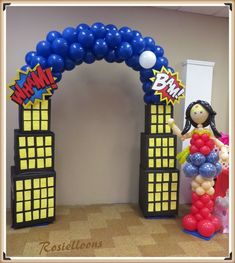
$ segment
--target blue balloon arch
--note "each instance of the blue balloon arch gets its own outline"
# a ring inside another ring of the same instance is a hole
[[[114,25],[110,24],[106,25],[100,22],[96,22],[90,26],[83,23],[78,25],[76,28],[70,27],[65,28],[62,33],[55,31],[51,31],[47,34],[46,39],[37,43],[36,47],[36,51],[31,51],[26,54],[25,58],[26,64],[21,69],[25,71],[29,68],[33,68],[38,64],[40,64],[42,68],[52,67],[53,76],[57,78],[56,83],[61,80],[63,72],[73,70],[78,65],[85,63],[90,64],[98,60],[104,59],[109,63],[120,63],[124,62],[127,66],[140,73],[140,79],[144,93],[144,102],[147,104],[159,103],[160,99],[158,95],[154,95],[154,91],[151,89],[152,83],[149,78],[153,77],[153,73],[152,69],[159,70],[164,66],[166,68],[174,72],[173,68],[168,66],[168,59],[164,55],[164,50],[161,46],[157,45],[154,39],[148,36],[143,37],[141,33],[126,26],[119,29]],[[143,68],[139,63],[140,55],[146,51],[151,51],[155,55],[156,63],[150,68]]]

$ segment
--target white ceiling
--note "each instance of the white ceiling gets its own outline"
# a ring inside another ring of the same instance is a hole
[[[206,15],[216,16],[219,17],[229,17],[229,7],[227,6],[171,6],[167,7],[163,7],[161,8],[175,10],[185,12],[196,13]]]

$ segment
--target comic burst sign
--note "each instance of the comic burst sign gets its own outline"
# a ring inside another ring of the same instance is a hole
[[[178,72],[174,73],[173,73],[169,70],[168,70],[164,67],[162,67],[160,71],[154,70],[153,68],[153,72],[154,76],[149,79],[153,82],[153,86],[150,88],[155,91],[154,95],[160,95],[160,101],[166,101],[167,105],[171,103],[173,106],[177,101],[179,103],[180,99],[184,98],[184,93],[185,89],[184,86],[179,78]]]

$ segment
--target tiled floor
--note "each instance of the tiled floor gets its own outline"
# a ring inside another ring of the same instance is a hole
[[[52,224],[45,226],[34,227],[15,230],[10,227],[10,215],[8,212],[7,227],[7,248],[6,255],[11,257],[14,256],[105,256],[148,256],[152,257],[169,256],[206,256],[227,257],[229,253],[228,248],[228,235],[218,234],[210,241],[206,241],[189,235],[182,232],[180,219],[181,215],[187,213],[187,207],[181,207],[179,217],[167,219],[144,219],[137,205],[123,204],[112,204],[110,205],[72,206],[57,207],[57,220]]]

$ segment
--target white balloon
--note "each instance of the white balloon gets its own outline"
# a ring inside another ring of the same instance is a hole
[[[151,51],[145,51],[142,53],[141,54],[139,58],[139,63],[143,68],[147,69],[151,68],[155,65],[157,58],[156,60],[156,55]]]

